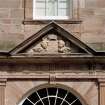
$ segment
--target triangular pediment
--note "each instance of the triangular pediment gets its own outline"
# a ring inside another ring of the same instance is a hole
[[[95,51],[82,42],[64,29],[54,22],[53,22],[49,24],[43,28],[38,32],[32,36],[30,37],[19,45],[12,50],[10,52],[11,55],[22,54],[34,55],[37,54],[90,54],[94,55],[95,53]]]

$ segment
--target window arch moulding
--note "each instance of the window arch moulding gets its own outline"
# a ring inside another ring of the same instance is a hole
[[[22,99],[19,103],[18,105],[73,105],[71,104],[76,105],[87,105],[87,104],[79,93],[78,93],[73,89],[64,85],[58,84],[43,84],[45,85],[41,85],[32,89],[27,93],[26,93]]]

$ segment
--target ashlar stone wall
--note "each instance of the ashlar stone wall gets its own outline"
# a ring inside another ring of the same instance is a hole
[[[3,50],[9,50],[11,49],[18,44],[34,33],[35,33],[47,24],[42,24],[42,22],[38,24],[23,24],[23,20],[31,19],[32,21],[32,0],[0,0],[0,49]],[[85,42],[86,43],[90,46],[98,50],[104,50],[105,48],[105,0],[73,0],[73,19],[76,20],[82,20],[82,23],[80,24],[69,24],[67,23],[63,24],[59,24],[63,27],[68,31],[70,32],[78,38]],[[25,6],[25,10],[24,8]]]
[[[81,40],[87,43],[92,47],[97,49],[98,50],[105,50],[105,1],[103,0],[85,0],[85,8],[81,8],[80,11],[80,17],[83,21],[82,26],[82,31]]]
[[[0,0],[0,49],[3,50],[7,50],[12,48],[22,41],[24,38],[24,33],[23,35],[24,29],[22,23],[23,18],[24,14],[24,10],[22,6],[22,0]]]

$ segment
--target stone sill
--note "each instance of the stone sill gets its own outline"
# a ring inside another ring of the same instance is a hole
[[[23,24],[26,25],[33,25],[36,24],[34,25],[39,24],[47,24],[51,22],[52,22],[52,20],[23,20]],[[74,20],[55,20],[53,21],[57,23],[60,24],[81,24],[82,20],[77,19],[79,20],[75,19],[72,19]]]

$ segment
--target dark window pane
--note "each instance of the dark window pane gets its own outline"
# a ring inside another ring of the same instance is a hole
[[[56,104],[56,105],[60,105],[61,104],[63,100],[62,100],[58,98],[57,97]]]
[[[47,92],[45,87],[44,89],[39,90],[38,93],[41,98],[46,97],[47,96]]]
[[[35,105],[43,105],[41,101],[40,101]]]
[[[44,104],[45,105],[49,105],[48,98],[46,98],[42,100]]]
[[[80,101],[78,100],[77,100],[71,105],[82,105]]]
[[[26,99],[22,105],[32,105],[32,103]]]
[[[51,95],[56,95],[57,89],[58,88],[48,88],[48,94]]]
[[[75,100],[77,99],[72,93],[68,93],[68,94],[65,100],[69,102],[70,103],[71,103]]]
[[[68,103],[64,101],[62,105],[70,105]]]
[[[58,97],[64,98],[67,93],[67,91],[63,89],[60,89],[59,87],[58,92]]]
[[[54,105],[55,101],[55,98],[54,97],[50,97],[49,99],[50,101],[50,105]]]
[[[36,92],[35,92],[28,97],[29,98],[25,100],[22,105],[33,105],[33,103],[36,105],[62,105],[60,104],[65,105],[71,105],[69,104],[76,105],[82,105],[78,98],[71,93],[66,91],[66,90],[59,88],[52,87],[48,88],[47,89],[45,88],[41,89]],[[48,93],[47,95],[47,91],[48,89]],[[39,97],[40,95],[41,99]],[[57,91],[58,88],[58,93]]]
[[[35,91],[33,94],[28,97],[28,99],[32,101],[34,103],[39,100],[39,98],[37,94],[36,93]]]

